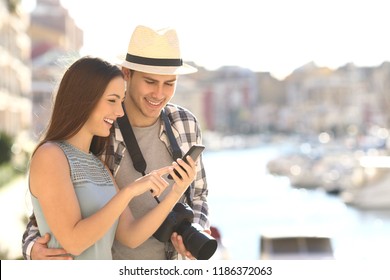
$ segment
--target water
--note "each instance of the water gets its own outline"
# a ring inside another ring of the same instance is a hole
[[[229,150],[217,152],[204,151],[204,159],[208,178],[209,190],[210,217],[213,225],[217,226],[221,232],[224,244],[227,248],[230,258],[236,260],[254,260],[259,259],[260,235],[272,231],[278,231],[284,233],[297,232],[327,235],[331,236],[336,258],[350,260],[386,258],[390,249],[390,213],[385,211],[359,211],[346,205],[336,196],[331,196],[320,190],[312,191],[292,188],[286,178],[273,176],[267,173],[266,165],[269,160],[281,154],[290,147],[277,145],[267,145],[256,149],[236,150]],[[8,250],[9,258],[15,258],[21,256],[21,238],[25,228],[22,218],[32,212],[25,178],[20,178],[8,186],[0,189],[0,209],[2,224],[0,235],[0,251]]]
[[[218,152],[206,152],[203,156],[207,171],[209,190],[210,217],[213,223],[221,232],[224,243],[228,250],[231,259],[240,260],[255,260],[260,258],[260,235],[269,232],[318,234],[332,236],[332,243],[336,259],[374,259],[387,256],[390,249],[390,213],[386,211],[361,211],[347,206],[336,196],[329,195],[321,190],[309,190],[292,188],[286,178],[273,176],[267,173],[266,166],[268,160],[283,153],[282,147],[269,145],[255,149],[222,151]]]

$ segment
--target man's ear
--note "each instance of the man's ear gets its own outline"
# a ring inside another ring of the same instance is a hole
[[[126,81],[128,81],[130,77],[130,69],[124,67],[123,66],[121,70],[123,74]]]

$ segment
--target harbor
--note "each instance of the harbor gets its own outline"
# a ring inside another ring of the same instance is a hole
[[[326,236],[330,238],[333,251],[333,259],[348,260],[373,260],[381,258],[388,254],[390,247],[388,240],[390,232],[390,209],[361,209],[348,205],[337,195],[330,194],[323,188],[310,189],[292,187],[288,177],[271,175],[267,170],[267,164],[270,160],[290,151],[294,146],[275,144],[266,144],[256,148],[220,151],[205,154],[204,160],[206,164],[209,188],[210,217],[215,226],[219,229],[230,259],[239,260],[252,260],[261,258],[260,240],[262,235],[270,233],[280,235]]]

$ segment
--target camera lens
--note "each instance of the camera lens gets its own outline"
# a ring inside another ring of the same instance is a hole
[[[187,249],[196,259],[201,260],[208,260],[215,252],[217,248],[217,241],[211,236],[205,232],[199,231],[195,228],[190,225],[182,234],[184,244]]]

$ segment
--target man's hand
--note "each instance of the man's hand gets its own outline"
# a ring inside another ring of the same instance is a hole
[[[72,260],[73,258],[63,249],[48,248],[47,245],[51,237],[47,232],[44,236],[38,238],[35,242],[31,250],[31,259],[34,260]]]
[[[183,242],[182,236],[177,234],[177,232],[173,232],[171,236],[171,241],[176,250],[184,259],[187,258],[193,260],[195,260],[195,257],[189,252],[191,251],[187,251]]]
[[[171,236],[171,241],[176,250],[183,258],[187,258],[193,260],[197,259],[192,255],[190,251],[187,251],[183,242],[182,236],[177,234],[177,232],[173,232]],[[202,230],[205,232],[211,235],[211,231],[206,229],[207,230]]]

